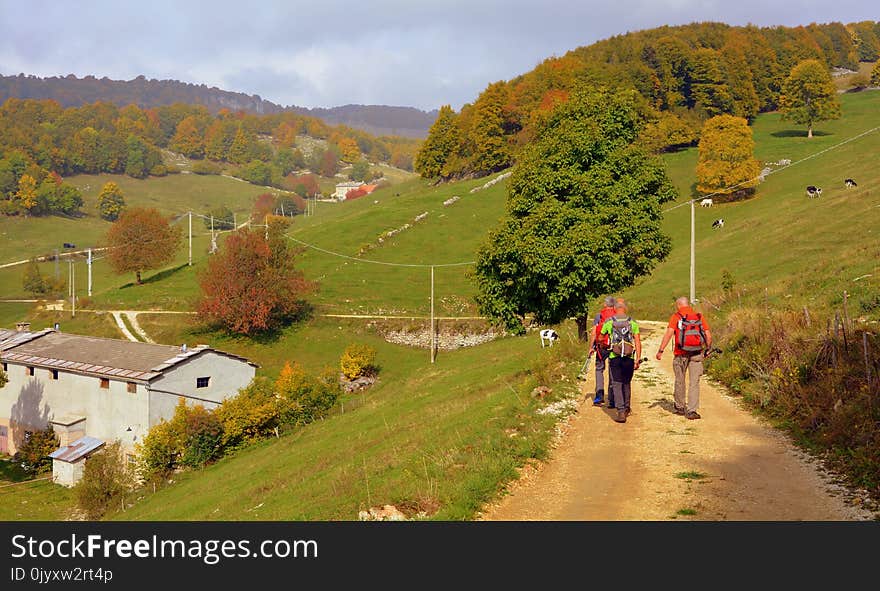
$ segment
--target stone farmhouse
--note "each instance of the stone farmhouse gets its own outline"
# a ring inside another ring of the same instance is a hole
[[[153,425],[172,416],[179,400],[212,408],[251,382],[257,366],[245,359],[204,345],[188,348],[70,334],[51,329],[32,332],[24,325],[13,331],[0,329],[0,361],[9,381],[0,390],[0,453],[13,454],[30,433],[51,425],[59,437],[61,446],[53,457],[83,460],[82,450],[96,448],[117,440],[129,453]]]

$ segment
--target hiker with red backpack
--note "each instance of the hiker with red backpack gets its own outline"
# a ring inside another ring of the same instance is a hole
[[[634,372],[640,367],[642,349],[639,326],[627,313],[627,306],[623,300],[619,299],[615,304],[614,314],[603,325],[600,334],[607,335],[610,347],[608,355],[611,384],[609,389],[614,401],[617,412],[615,421],[624,424],[631,413],[631,383]]]
[[[604,306],[594,319],[594,331],[591,337],[590,354],[596,354],[595,371],[595,396],[593,400],[593,406],[602,406],[605,396],[605,384],[604,373],[609,352],[609,342],[601,332],[606,321],[615,314],[615,298],[610,296],[604,299]],[[610,374],[609,377],[608,400],[608,408],[614,408],[614,401],[610,386]]]
[[[671,339],[675,337],[673,368],[675,378],[674,393],[674,414],[684,415],[687,419],[700,419],[701,415],[697,411],[699,404],[699,381],[703,371],[703,361],[707,351],[711,350],[712,338],[708,324],[702,315],[693,310],[687,297],[682,296],[676,300],[677,311],[671,317],[656,356],[656,360],[661,360],[664,350]],[[685,374],[688,378],[687,402],[685,402]]]

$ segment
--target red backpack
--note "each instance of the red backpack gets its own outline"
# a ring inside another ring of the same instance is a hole
[[[594,327],[594,348],[610,348],[610,335],[605,334],[601,334],[602,328],[606,321],[614,316],[615,312],[614,308],[605,307],[601,310],[599,323]]]
[[[706,338],[701,315],[697,313],[685,315],[679,313],[680,319],[677,326],[676,342],[679,350],[689,353],[701,352],[705,348]]]

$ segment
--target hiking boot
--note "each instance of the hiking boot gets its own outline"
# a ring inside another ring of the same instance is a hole
[[[632,413],[632,412],[631,408],[626,408],[626,415],[627,417],[631,415]]]
[[[699,419],[702,417],[701,416],[698,412],[694,411],[690,411],[684,416],[688,419],[693,420]]]
[[[626,421],[627,414],[625,410],[619,410],[618,409],[616,418],[614,420],[619,423],[625,423]]]
[[[604,399],[602,398],[597,397],[593,399],[593,406],[600,406],[604,403]]]
[[[674,407],[673,413],[676,415],[680,415],[684,416],[686,414],[686,410],[684,408]]]

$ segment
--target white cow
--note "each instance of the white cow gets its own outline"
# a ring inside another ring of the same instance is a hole
[[[549,343],[549,346],[552,346],[554,341],[558,340],[559,337],[555,330],[551,329],[544,329],[540,331],[541,345],[543,349],[545,346],[545,341]]]
[[[700,206],[703,207],[712,207],[713,205],[713,200],[710,198],[705,198],[700,201]]]

